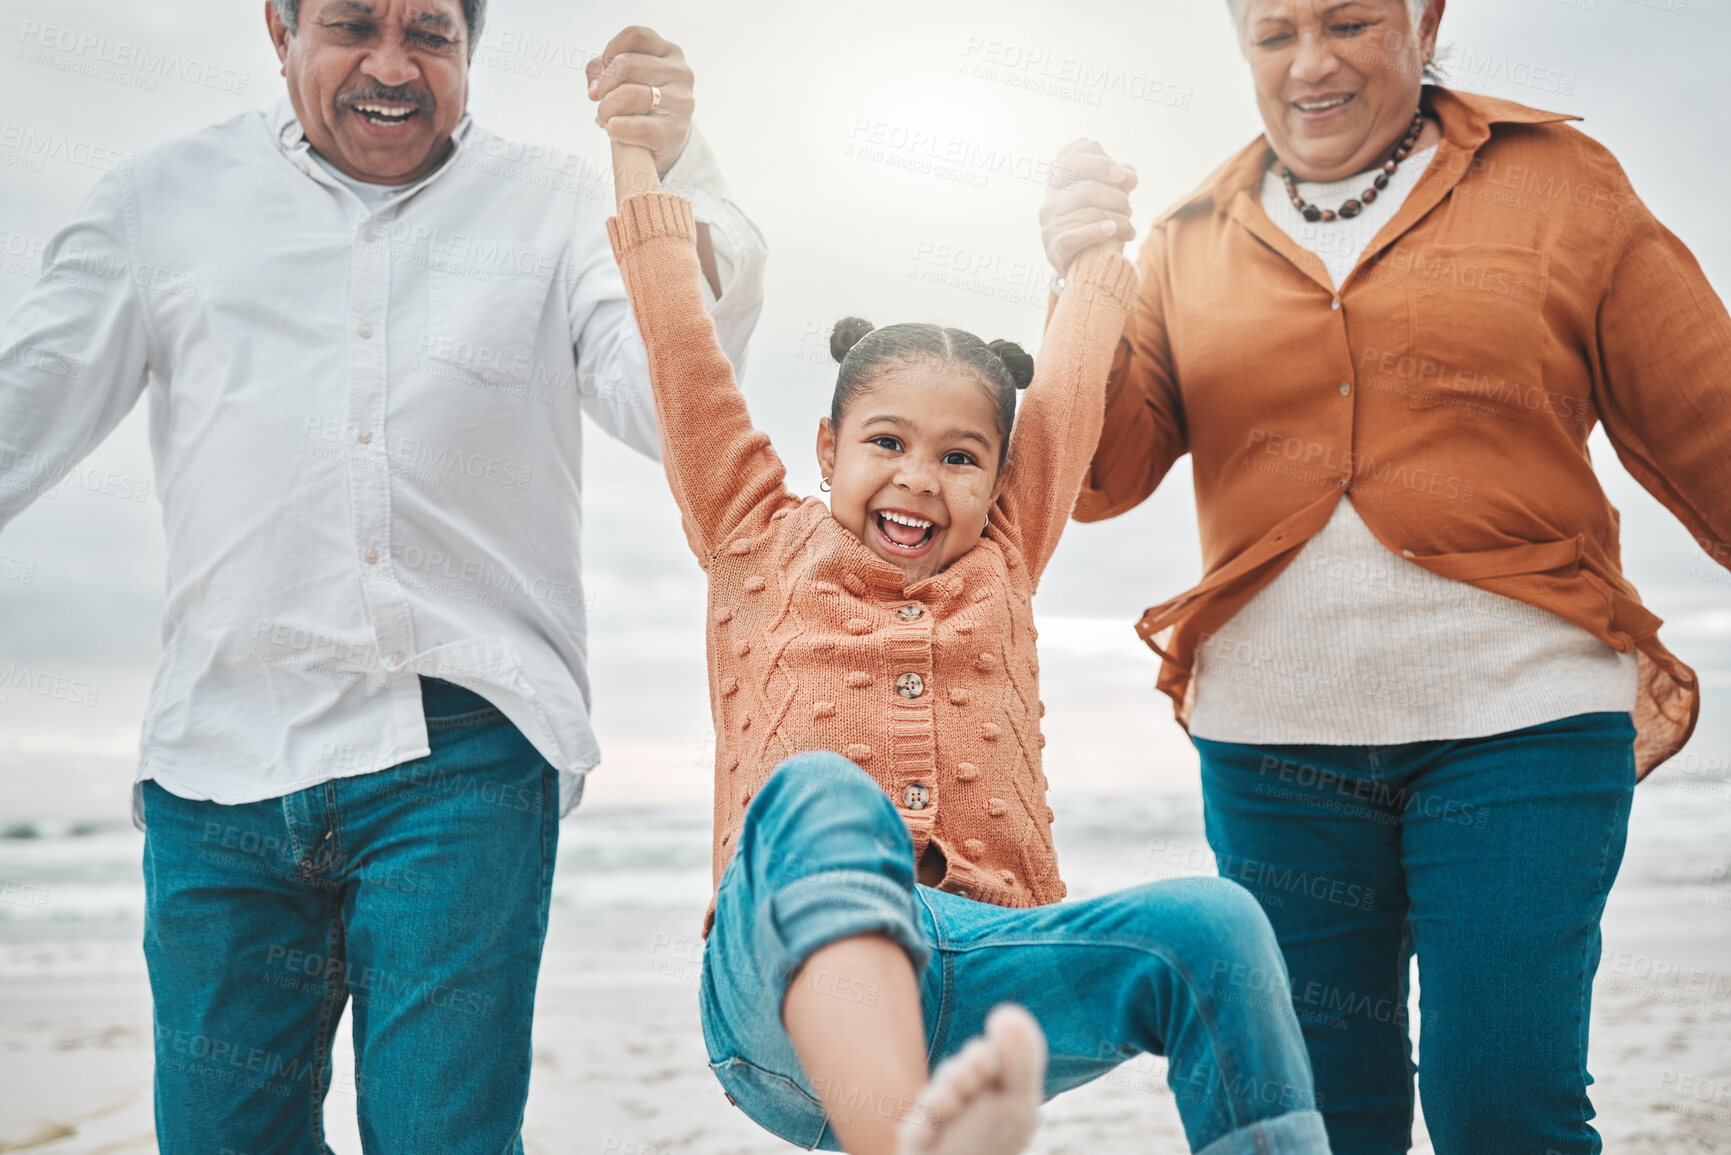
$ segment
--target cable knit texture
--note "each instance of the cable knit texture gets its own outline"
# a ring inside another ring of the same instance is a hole
[[[782,463],[750,418],[702,303],[689,203],[666,193],[629,198],[608,228],[646,345],[659,416],[665,466],[690,544],[709,574],[708,661],[716,738],[714,880],[718,886],[750,800],[782,761],[804,750],[840,752],[871,774],[897,806],[913,836],[916,857],[935,841],[949,862],[942,889],[996,905],[1025,908],[1063,898],[1046,805],[1032,595],[1064,528],[1100,434],[1107,372],[1137,287],[1137,271],[1121,256],[1092,250],[1077,260],[1041,350],[1035,379],[1024,397],[1010,446],[1015,469],[978,545],[945,572],[913,584],[832,517],[823,502],[789,493]]]

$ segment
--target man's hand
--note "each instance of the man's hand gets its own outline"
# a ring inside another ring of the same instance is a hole
[[[1086,248],[1109,241],[1126,242],[1135,237],[1128,194],[1137,186],[1137,176],[1131,167],[1118,164],[1095,142],[1086,139],[1074,141],[1059,152],[1052,165],[1048,191],[1040,212],[1042,238],[1049,260],[1060,275],[1066,274],[1077,253]]]
[[[642,146],[652,152],[657,172],[666,173],[680,157],[689,137],[694,104],[693,91],[694,77],[679,48],[646,27],[634,26],[625,28],[609,42],[601,56],[589,61],[586,70],[589,81],[588,96],[599,103],[597,122],[618,144]],[[659,89],[659,107],[654,96]]]

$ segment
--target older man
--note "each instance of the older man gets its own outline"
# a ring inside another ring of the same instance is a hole
[[[612,187],[563,154],[486,133],[465,116],[470,61],[486,0],[274,0],[265,11],[287,82],[287,100],[163,146],[104,180],[47,250],[43,275],[0,332],[0,526],[58,480],[146,394],[170,549],[163,654],[144,725],[135,816],[146,826],[147,952],[155,1002],[158,1138],[165,1152],[320,1151],[332,1037],[346,1001],[353,1000],[361,1130],[369,1151],[520,1151],[536,977],[547,919],[558,822],[599,755],[588,718],[584,600],[578,565],[582,414],[648,455],[658,448],[644,354],[604,232]],[[737,367],[760,306],[761,238],[729,199],[708,148],[690,126],[692,77],[678,49],[645,29],[626,29],[589,68],[600,120],[652,148],[666,180],[690,194],[707,229],[705,264],[716,328]]]

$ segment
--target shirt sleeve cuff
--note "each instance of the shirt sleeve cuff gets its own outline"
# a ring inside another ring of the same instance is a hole
[[[658,237],[671,237],[690,243],[695,243],[695,228],[691,202],[682,196],[664,192],[635,194],[624,201],[617,215],[606,222],[616,260],[630,251]]]

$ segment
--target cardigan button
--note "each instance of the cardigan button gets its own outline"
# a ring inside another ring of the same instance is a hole
[[[1352,386],[1350,382],[1342,382],[1339,388],[1339,392],[1343,397],[1350,396],[1352,390]]]
[[[930,797],[929,789],[926,785],[919,783],[908,784],[904,791],[904,804],[908,809],[917,810],[923,810],[929,805]]]
[[[913,672],[907,672],[900,675],[896,681],[896,689],[901,696],[910,699],[916,699],[924,693],[925,683],[920,674]]]
[[[924,611],[920,606],[909,605],[898,608],[897,615],[903,622],[915,622],[924,617]]]

